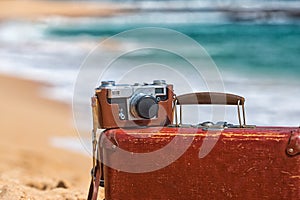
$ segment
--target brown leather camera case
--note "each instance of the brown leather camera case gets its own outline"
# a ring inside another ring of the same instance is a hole
[[[98,99],[99,104],[98,113],[99,126],[101,126],[97,128],[107,129],[121,127],[127,127],[150,126],[165,126],[170,124],[173,120],[172,112],[173,102],[173,98],[174,94],[172,85],[168,85],[168,99],[165,101],[161,101],[158,103],[160,107],[158,113],[158,117],[154,119],[144,120],[120,120],[118,116],[119,109],[117,104],[112,104],[108,103],[107,98],[107,89],[102,89],[96,90],[96,95]]]

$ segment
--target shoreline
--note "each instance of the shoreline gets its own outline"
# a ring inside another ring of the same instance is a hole
[[[0,77],[0,88],[2,92],[0,94],[1,101],[0,108],[1,112],[0,119],[0,132],[1,136],[0,145],[0,199],[8,199],[86,199],[90,180],[91,158],[85,155],[64,149],[52,146],[50,140],[54,137],[78,137],[76,131],[71,122],[72,116],[71,107],[64,103],[47,99],[40,95],[40,90],[47,85],[33,81],[1,74]],[[100,187],[100,195],[104,195],[103,194]]]

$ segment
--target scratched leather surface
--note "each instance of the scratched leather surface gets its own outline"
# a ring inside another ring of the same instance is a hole
[[[285,199],[300,199],[300,155],[292,156],[287,155],[286,150],[292,131],[299,131],[299,128],[287,128],[259,127],[250,129],[242,129],[238,128],[226,129],[221,132],[219,138],[212,134],[206,138],[212,142],[217,139],[216,144],[210,153],[203,158],[199,158],[199,151],[207,132],[201,129],[185,128],[163,128],[153,128],[130,130],[113,129],[106,132],[107,140],[117,142],[118,147],[130,152],[140,153],[151,152],[158,150],[170,143],[176,137],[182,138],[173,147],[175,152],[186,140],[193,137],[192,142],[182,156],[166,167],[152,172],[142,173],[129,173],[116,170],[106,166],[104,167],[105,191],[105,200],[118,199],[167,199],[174,200],[181,199]],[[111,143],[104,140],[102,144],[104,148],[104,157],[112,163],[117,162],[135,166],[136,164],[134,160],[123,157],[109,150]],[[162,155],[160,159],[166,159],[171,155]]]

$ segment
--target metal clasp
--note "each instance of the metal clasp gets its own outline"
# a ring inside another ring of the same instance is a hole
[[[299,130],[296,132],[292,132],[291,134],[291,138],[290,136],[289,142],[286,149],[286,153],[291,156],[294,156],[300,153],[300,132]]]

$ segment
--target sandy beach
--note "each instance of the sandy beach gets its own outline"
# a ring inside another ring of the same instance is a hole
[[[69,106],[40,97],[39,93],[45,86],[39,83],[9,77],[0,75],[0,97],[1,101],[0,108],[1,113],[0,118],[0,132],[1,136],[0,145],[0,199],[8,200],[17,199],[75,199],[86,199],[89,183],[90,175],[91,161],[89,157],[83,155],[52,147],[50,143],[51,137],[58,136],[66,136],[77,137],[77,133],[72,124],[72,120],[71,110]]]
[[[89,187],[91,164],[91,158],[79,153],[74,153],[70,151],[53,147],[50,142],[52,137],[78,137],[72,121],[72,115],[71,106],[42,97],[41,92],[46,87],[51,87],[41,83],[0,75],[0,137],[0,199],[7,200],[67,199],[72,200],[86,199]],[[36,20],[50,16],[65,16],[69,17],[92,16],[108,16],[120,12],[120,8],[109,4],[85,2],[71,2],[49,1],[25,0],[20,1],[14,0],[2,0],[0,3],[0,21],[13,20]],[[99,197],[104,196],[101,188]]]
[[[0,0],[0,20],[15,19],[26,19],[35,20],[41,17],[54,16],[81,17],[88,16],[93,16],[104,17],[113,15],[122,12],[130,12],[130,9],[123,7],[119,5],[113,5],[108,3],[90,2],[83,2],[85,1],[77,2],[50,1],[26,0]]]

